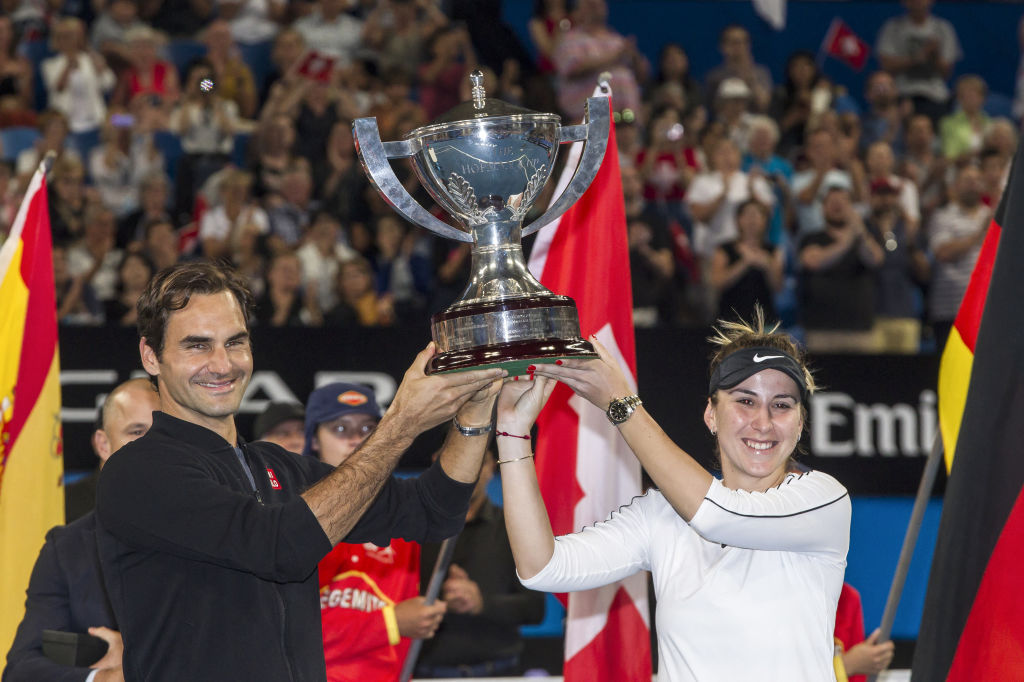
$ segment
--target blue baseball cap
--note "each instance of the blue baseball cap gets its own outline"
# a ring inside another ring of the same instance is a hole
[[[325,385],[314,390],[310,395],[307,402],[304,428],[305,440],[302,455],[315,456],[312,446],[312,440],[318,426],[323,423],[348,414],[365,414],[380,419],[382,412],[376,400],[373,390],[361,384],[338,382]]]

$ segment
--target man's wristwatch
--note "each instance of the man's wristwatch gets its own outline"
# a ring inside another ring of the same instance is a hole
[[[620,425],[629,419],[633,414],[638,406],[642,404],[641,398],[636,394],[620,398],[613,399],[606,410],[606,414],[610,422],[614,425]]]

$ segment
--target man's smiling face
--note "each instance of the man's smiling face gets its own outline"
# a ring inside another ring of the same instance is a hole
[[[253,364],[250,340],[241,308],[232,293],[226,290],[215,294],[191,296],[187,306],[169,315],[165,330],[162,356],[158,358],[152,348],[143,341],[141,350],[144,368],[151,374],[158,376],[162,410],[168,414],[215,430],[226,421],[233,420],[253,370]]]

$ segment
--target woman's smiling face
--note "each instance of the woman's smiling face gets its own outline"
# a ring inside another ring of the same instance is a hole
[[[709,399],[705,414],[705,423],[712,432],[717,434],[724,484],[731,489],[762,491],[779,484],[784,479],[790,455],[794,452],[802,431],[803,423],[799,387],[792,378],[779,370],[766,369],[752,375],[732,388],[718,390],[715,404]]]

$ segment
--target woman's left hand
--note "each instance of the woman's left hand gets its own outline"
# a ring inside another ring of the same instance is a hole
[[[571,359],[562,360],[560,364],[537,364],[535,375],[552,378],[569,386],[573,391],[604,411],[613,399],[624,397],[632,394],[634,390],[617,361],[606,348],[597,341],[595,336],[591,336],[589,340],[598,352],[599,358],[593,360]]]
[[[543,377],[528,379],[524,377],[511,377],[506,379],[498,397],[497,420],[498,429],[519,435],[529,433],[537,417],[553,391],[556,382]]]

